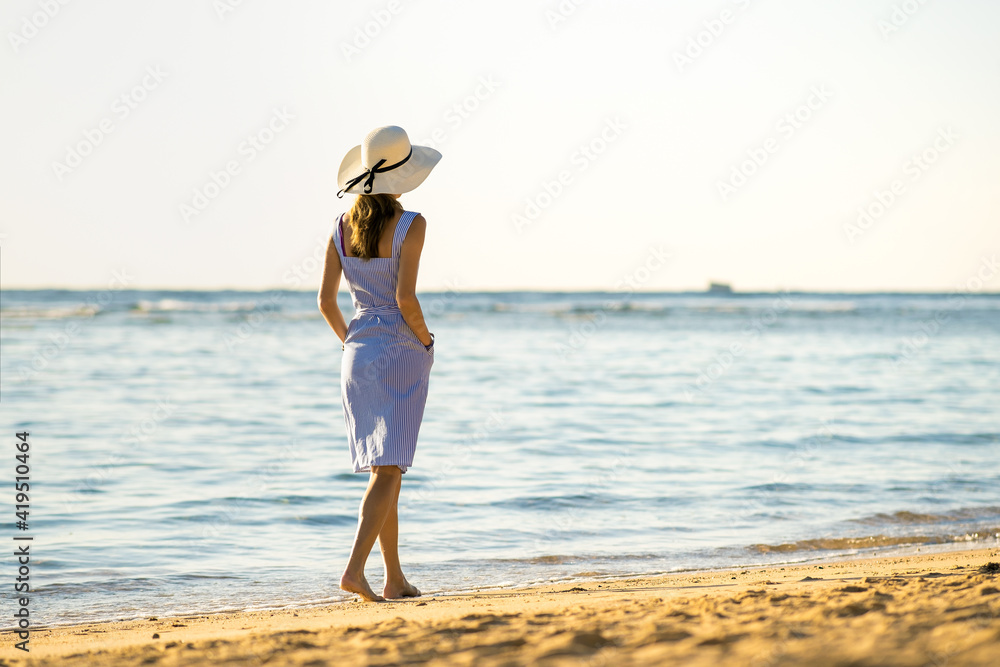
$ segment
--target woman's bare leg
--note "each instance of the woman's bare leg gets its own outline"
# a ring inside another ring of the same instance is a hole
[[[407,582],[401,568],[398,552],[398,500],[402,477],[400,474],[397,484],[389,513],[379,533],[378,538],[384,564],[386,581],[383,592],[385,598],[415,597],[420,595],[419,590]]]
[[[341,580],[340,587],[344,590],[355,593],[369,601],[381,601],[385,598],[373,592],[364,575],[365,564],[382,527],[395,503],[395,499],[399,489],[401,472],[397,466],[373,466],[368,486],[360,506],[358,527],[349,561]]]

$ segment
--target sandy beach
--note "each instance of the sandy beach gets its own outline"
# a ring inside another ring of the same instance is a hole
[[[519,589],[485,591],[377,604],[354,602],[303,609],[205,615],[62,627],[32,631],[30,656],[14,649],[12,634],[6,633],[1,655],[3,665],[384,665],[425,663],[435,665],[752,665],[997,665],[1000,647],[1000,548],[845,560],[806,565],[701,572],[608,581],[601,580]]]

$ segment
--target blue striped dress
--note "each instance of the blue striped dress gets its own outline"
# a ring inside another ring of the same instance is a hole
[[[401,215],[394,232],[391,257],[364,259],[346,256],[342,243],[342,214],[338,219],[333,235],[356,313],[348,326],[341,372],[342,401],[349,444],[355,472],[368,472],[373,465],[397,465],[404,473],[412,464],[428,391],[429,376],[434,357],[434,345],[428,350],[405,322],[396,300],[400,251],[411,222],[419,213],[407,211]]]

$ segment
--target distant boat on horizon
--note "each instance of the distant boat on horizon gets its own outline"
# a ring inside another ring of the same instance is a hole
[[[716,282],[711,282],[707,291],[710,293],[731,294],[733,290],[730,284],[726,283]]]

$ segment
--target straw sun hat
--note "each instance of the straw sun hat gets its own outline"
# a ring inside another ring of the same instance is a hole
[[[341,189],[336,195],[341,198],[344,192],[351,194],[377,194],[381,193],[400,194],[413,190],[423,182],[442,156],[440,152],[429,147],[411,145],[406,132],[399,126],[384,126],[372,130],[365,138],[362,144],[351,149],[342,161],[338,174],[338,185]]]

